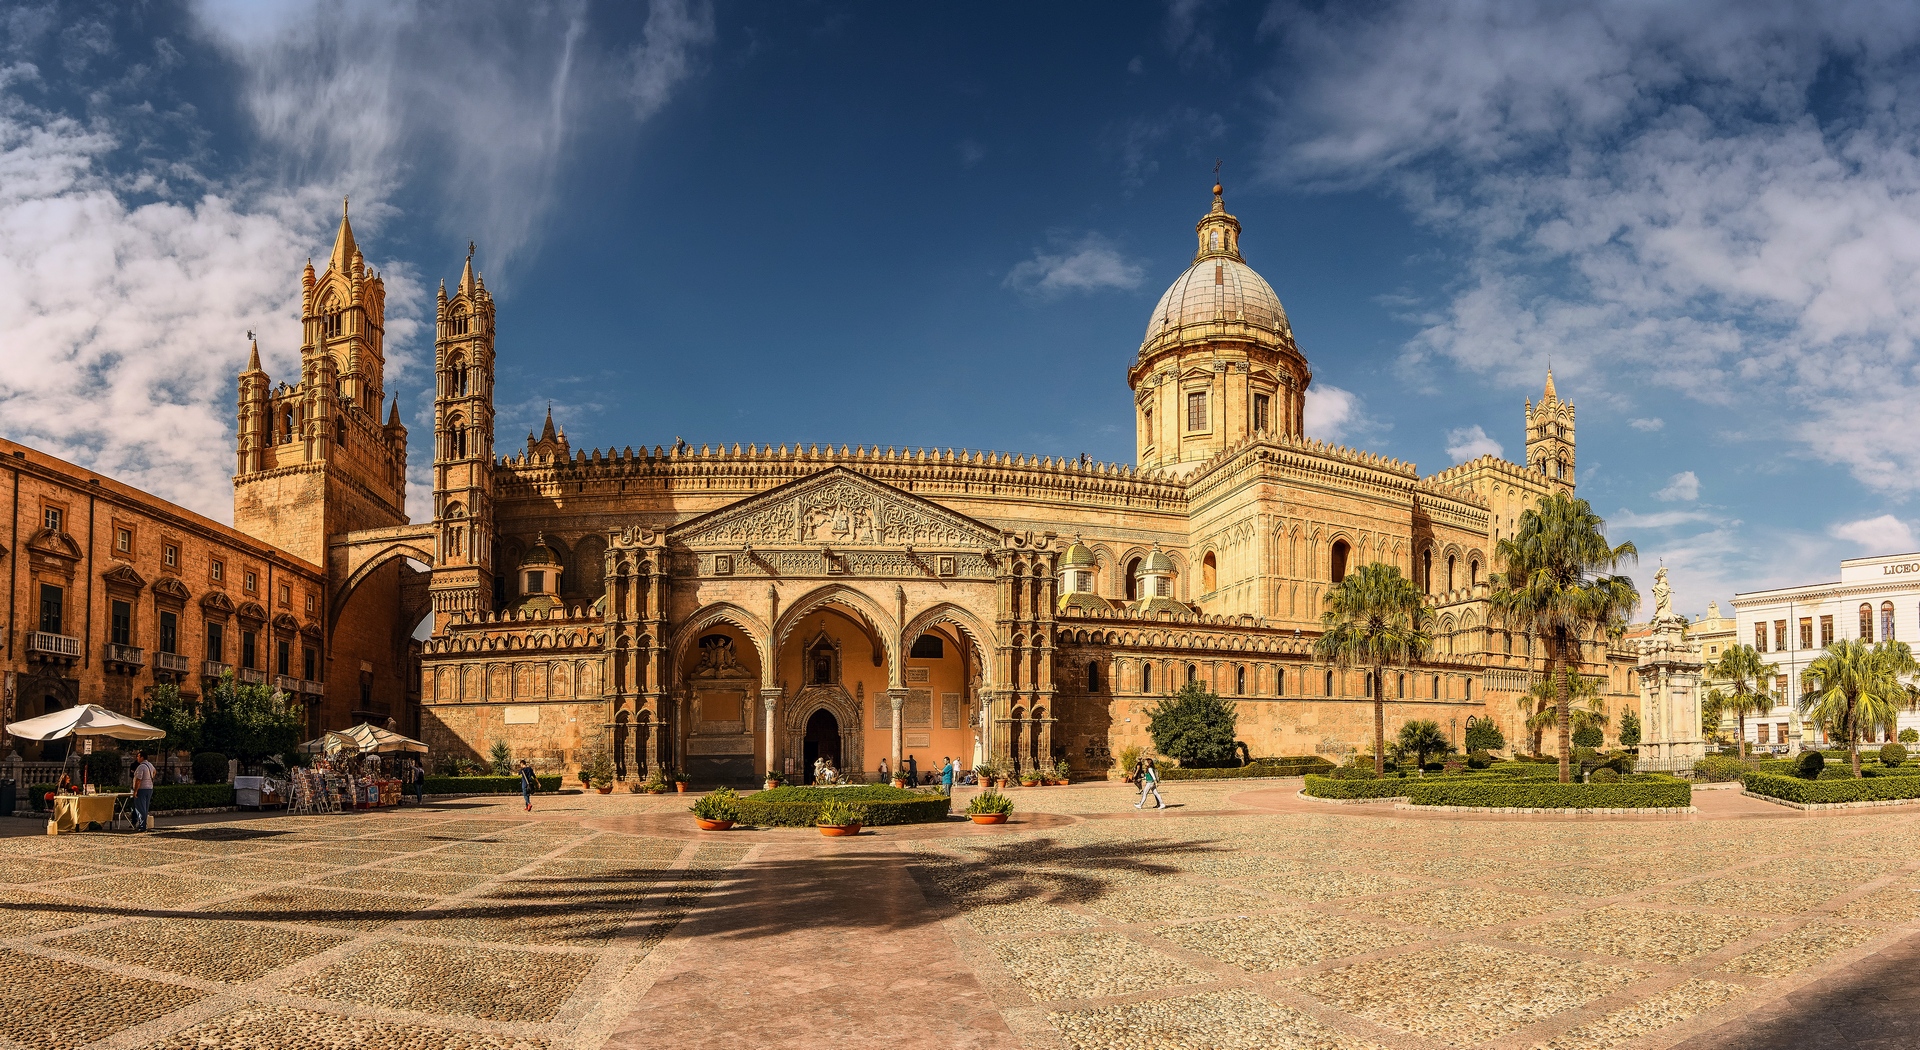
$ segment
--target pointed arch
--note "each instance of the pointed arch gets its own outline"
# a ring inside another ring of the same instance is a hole
[[[941,602],[914,615],[901,635],[901,644],[910,646],[913,640],[937,623],[950,623],[966,635],[973,648],[979,655],[983,689],[993,689],[992,672],[995,661],[990,657],[994,650],[994,635],[978,617],[962,607],[950,602]]]
[[[900,627],[872,597],[857,589],[843,584],[828,584],[809,592],[790,604],[773,627],[771,649],[776,653],[782,649],[796,627],[809,615],[826,607],[836,605],[854,613],[881,644],[888,661],[888,678],[891,688],[903,688],[904,662],[902,658]]]
[[[760,666],[762,688],[774,688],[776,684],[771,633],[763,620],[734,603],[721,602],[703,607],[677,629],[670,640],[667,654],[672,662],[666,681],[672,681],[683,661],[687,648],[713,627],[723,623],[731,625],[745,634],[755,647]]]

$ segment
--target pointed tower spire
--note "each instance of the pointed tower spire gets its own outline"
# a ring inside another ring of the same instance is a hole
[[[343,196],[342,217],[330,259],[329,268],[342,274],[350,273],[354,257],[358,252],[348,217],[348,198]]]
[[[260,360],[257,341],[253,332],[249,330],[248,335],[250,343],[250,357],[247,368],[243,374],[260,373],[264,374]]]
[[[473,265],[473,256],[476,249],[474,242],[470,241],[469,250],[458,286],[458,292],[471,297],[476,287],[476,280]]]
[[[388,423],[390,427],[401,425],[401,417],[398,402],[398,397],[396,393],[393,399],[392,406]]]
[[[1557,399],[1557,395],[1552,372],[1550,364],[1547,370],[1543,397],[1543,401]]]
[[[551,409],[551,401],[549,404],[540,441],[557,441]]]

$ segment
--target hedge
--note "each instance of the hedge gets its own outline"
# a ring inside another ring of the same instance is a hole
[[[1564,809],[1638,808],[1683,808],[1691,805],[1691,784],[1668,778],[1595,784],[1527,783],[1495,783],[1444,778],[1410,783],[1405,793],[1413,805],[1473,807]]]
[[[152,811],[157,813],[171,810],[223,808],[235,805],[232,784],[221,783],[206,785],[191,784],[179,785],[157,785],[152,802]],[[45,812],[50,808],[44,796],[55,789],[55,784],[31,784],[26,786],[27,797],[36,811]]]
[[[862,824],[873,826],[943,822],[950,813],[950,799],[942,794],[893,788],[884,784],[839,788],[827,788],[792,786],[759,791],[741,797],[738,804],[739,820],[746,824],[776,827],[806,827],[814,825],[821,809],[829,799],[844,802],[863,814]]]
[[[1178,767],[1160,770],[1159,774],[1163,780],[1200,780],[1299,776],[1309,774],[1322,774],[1334,768],[1334,763],[1322,757],[1305,757],[1274,760],[1257,760],[1245,766],[1225,768],[1194,768]]]
[[[428,776],[424,782],[424,793],[429,794],[482,794],[495,793],[518,794],[521,789],[519,776]],[[541,792],[553,792],[559,790],[562,780],[560,775],[536,776],[537,790]]]
[[[1409,787],[1421,781],[1397,777],[1347,780],[1309,774],[1305,780],[1304,793],[1312,797],[1332,799],[1361,799],[1402,797],[1407,795]]]
[[[1821,780],[1808,781],[1799,778],[1756,772],[1746,774],[1742,782],[1749,793],[1805,804],[1823,804],[1920,798],[1920,777],[1909,776],[1897,777],[1882,776],[1869,779]]]

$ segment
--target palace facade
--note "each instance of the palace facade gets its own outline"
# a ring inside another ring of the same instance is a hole
[[[605,749],[625,776],[668,765],[707,779],[746,780],[827,757],[848,770],[992,757],[1026,767],[1065,757],[1078,772],[1102,772],[1123,747],[1146,743],[1146,710],[1188,681],[1236,701],[1241,735],[1255,755],[1345,754],[1371,745],[1367,675],[1314,661],[1323,593],[1361,563],[1394,563],[1432,596],[1437,644],[1428,661],[1387,675],[1388,723],[1430,717],[1458,741],[1469,717],[1492,718],[1522,741],[1520,698],[1543,664],[1545,647],[1490,615],[1494,546],[1543,494],[1575,488],[1575,410],[1552,383],[1525,410],[1525,463],[1484,457],[1426,476],[1409,463],[1306,438],[1302,424],[1312,371],[1274,291],[1242,258],[1241,229],[1216,187],[1190,262],[1154,308],[1129,369],[1137,442],[1134,464],[955,450],[747,445],[575,449],[552,420],[510,451],[494,445],[495,305],[472,261],[436,302],[432,520],[405,517],[407,435],[394,408],[382,423],[384,292],[343,218],[325,271],[302,273],[303,351],[298,381],[274,385],[255,355],[239,378],[236,529],[323,574],[325,592],[312,629],[326,644],[317,729],[388,716],[444,754],[484,756],[498,740],[547,769],[576,769]],[[1587,672],[1606,676],[1610,706],[1635,703],[1634,654],[1595,638],[1583,652]]]

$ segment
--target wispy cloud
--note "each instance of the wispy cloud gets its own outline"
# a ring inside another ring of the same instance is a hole
[[[1644,432],[1657,432],[1664,428],[1666,422],[1660,417],[1643,418],[1630,418],[1627,422],[1631,428]]]
[[[1622,510],[1608,519],[1608,525],[1613,528],[1626,529],[1670,529],[1681,525],[1709,523],[1719,520],[1719,515],[1703,510],[1675,510],[1644,513]]]
[[[1672,475],[1665,486],[1655,493],[1655,499],[1669,502],[1698,500],[1700,490],[1700,481],[1694,471],[1685,471]]]
[[[1144,278],[1144,267],[1138,262],[1127,258],[1107,239],[1097,234],[1089,233],[1077,238],[1055,238],[1051,248],[1036,249],[1033,258],[1015,265],[1004,280],[1005,287],[1045,297],[1110,290],[1126,290],[1139,287]]]
[[[1390,427],[1368,413],[1360,396],[1350,391],[1319,381],[1308,388],[1305,398],[1303,429],[1306,436],[1340,445],[1350,445],[1382,436]]]
[[[1482,425],[1477,425],[1449,430],[1446,434],[1446,452],[1456,465],[1484,455],[1499,457],[1505,455],[1503,446],[1487,434]]]
[[[1876,517],[1836,524],[1829,531],[1833,537],[1858,545],[1860,555],[1907,553],[1915,549],[1914,533],[1910,525],[1891,514],[1884,514]]]

